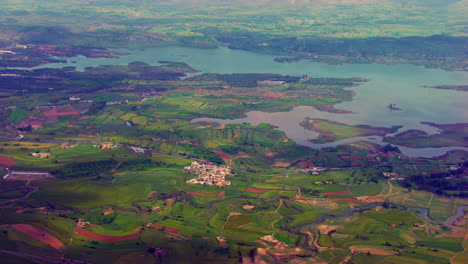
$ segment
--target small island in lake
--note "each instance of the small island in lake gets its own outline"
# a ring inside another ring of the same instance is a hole
[[[409,130],[399,133],[392,137],[387,137],[383,140],[389,143],[403,146],[416,148],[419,147],[442,147],[457,146],[466,147],[468,146],[468,142],[466,139],[468,132],[468,123],[444,124],[436,124],[428,122],[421,122],[424,124],[432,126],[440,129],[440,133],[436,134],[430,135],[423,131],[417,130]]]
[[[364,136],[383,136],[387,134],[396,132],[400,128],[396,126],[391,128],[379,127],[373,127],[365,125],[349,125],[337,122],[321,119],[314,119],[308,118],[300,124],[307,129],[320,133],[319,137],[310,141],[314,143],[323,143],[332,142],[344,139],[349,138]]]
[[[440,85],[438,86],[424,86],[422,87],[428,88],[432,88],[446,90],[466,91],[468,91],[468,85]]]

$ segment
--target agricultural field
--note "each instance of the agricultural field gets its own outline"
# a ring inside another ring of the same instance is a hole
[[[299,104],[320,106],[348,100],[353,96],[343,88],[358,85],[364,79],[318,79],[266,74],[205,74],[183,79],[178,78],[192,69],[186,64],[165,63],[160,66],[137,64],[115,67],[105,66],[87,69],[79,75],[92,79],[98,74],[123,74],[112,79],[117,86],[93,86],[91,82],[84,82],[97,102],[71,103],[63,99],[56,102],[64,105],[54,110],[38,108],[25,109],[25,115],[10,119],[10,125],[20,128],[22,137],[0,143],[2,172],[4,176],[11,170],[15,177],[0,180],[0,214],[9,216],[1,219],[2,240],[13,242],[1,248],[41,255],[38,250],[46,250],[46,255],[98,262],[104,259],[118,263],[138,259],[139,263],[154,262],[156,258],[171,261],[186,261],[189,257],[204,264],[209,259],[228,263],[254,256],[273,262],[278,251],[291,256],[310,255],[312,259],[333,262],[347,258],[372,263],[376,261],[434,261],[442,263],[453,256],[464,258],[460,248],[461,238],[453,235],[458,226],[451,222],[436,233],[447,240],[414,229],[414,224],[434,225],[403,209],[390,209],[349,213],[353,208],[379,204],[412,208],[428,208],[428,215],[433,222],[449,221],[449,216],[455,215],[459,206],[468,204],[464,198],[455,199],[420,190],[411,190],[383,177],[383,172],[395,171],[411,177],[441,169],[438,163],[460,160],[464,153],[451,153],[437,161],[427,160],[421,168],[416,167],[423,162],[408,158],[397,158],[381,147],[361,142],[319,151],[298,146],[283,133],[267,123],[222,125],[211,123],[190,123],[191,119],[202,116],[235,118],[250,110],[288,109]],[[223,187],[188,184],[194,176],[181,170],[194,161],[231,166],[236,175],[228,177],[230,184]],[[376,128],[353,127],[324,120],[317,120],[329,140],[371,134],[387,133]],[[317,226],[340,224],[341,228],[331,234],[323,234]],[[388,227],[393,219],[406,219],[396,223],[402,227],[398,234]],[[402,242],[397,245],[382,245],[384,238],[377,236],[379,232],[388,235],[388,240]],[[30,239],[33,230],[53,240]],[[153,94],[147,86],[158,87],[163,82],[166,89]],[[23,225],[30,225],[29,234],[14,228]],[[58,116],[51,119],[40,119],[51,111]],[[229,86],[229,90],[211,90],[207,87]],[[405,248],[419,244],[432,245],[411,250]],[[2,116],[19,116],[6,108]],[[319,165],[325,170],[315,174],[311,168]],[[265,81],[280,82],[278,86],[263,85]],[[33,102],[45,94],[24,98]],[[180,252],[192,252],[190,256],[181,256]],[[63,89],[63,97],[69,96],[68,91]],[[85,108],[86,112],[68,111]]]
[[[432,238],[425,230],[431,229],[427,223],[423,224],[420,219],[411,213],[392,209],[378,208],[374,210],[357,214],[349,218],[345,218],[341,220],[327,220],[322,224],[315,227],[319,231],[320,235],[318,243],[325,252],[332,248],[340,247],[350,249],[363,254],[352,255],[352,259],[367,259],[369,261],[381,255],[381,259],[385,258],[385,264],[389,258],[392,262],[399,263],[421,263],[449,263],[451,258],[455,252],[460,250],[460,244],[456,239],[450,238]],[[433,250],[433,246],[437,244],[443,248],[437,250]],[[432,227],[434,233],[441,232],[440,228]]]

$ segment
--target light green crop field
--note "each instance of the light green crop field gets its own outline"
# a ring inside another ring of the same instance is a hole
[[[90,208],[129,202],[129,201],[145,199],[152,188],[143,183],[123,184],[118,183],[114,184],[106,184],[93,182],[88,179],[80,179],[76,180],[66,180],[59,182],[43,182],[34,184],[39,187],[40,191],[35,193],[30,196],[32,202],[40,202],[55,201],[62,205],[77,208]],[[118,196],[114,195],[117,193],[119,194]]]

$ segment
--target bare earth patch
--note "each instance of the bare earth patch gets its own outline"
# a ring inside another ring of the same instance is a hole
[[[245,192],[256,193],[262,194],[268,191],[268,190],[261,189],[250,187],[249,187],[245,189]]]
[[[330,233],[339,229],[339,226],[320,225],[316,227],[319,229],[321,235],[322,234],[330,234]]]
[[[98,240],[109,242],[114,242],[128,239],[133,238],[139,237],[141,233],[139,232],[131,234],[124,236],[110,236],[98,234],[88,230],[77,227],[75,227],[75,234],[85,237],[93,239]]]
[[[326,192],[322,192],[322,195],[327,195],[342,194],[352,194],[352,192],[348,190],[344,191],[340,191]]]
[[[363,253],[367,253],[368,252],[374,255],[377,255],[388,256],[397,254],[395,252],[386,250],[381,248],[377,248],[366,246],[351,246],[350,249],[353,249]]]
[[[292,164],[291,163],[283,162],[275,162],[277,163],[273,164],[273,166],[278,167],[288,167]]]
[[[241,158],[250,158],[250,156],[246,154],[240,154],[235,156],[236,159]]]
[[[4,157],[0,157],[0,166],[7,167],[5,168],[10,168],[16,164],[16,163],[12,158]]]
[[[44,243],[54,248],[55,249],[60,249],[64,247],[64,243],[54,236],[46,231],[40,228],[27,224],[12,224],[11,227],[21,232],[26,234],[31,237]]]
[[[212,151],[221,158],[226,161],[229,160],[231,160],[233,157],[234,156],[227,153],[215,150]]]

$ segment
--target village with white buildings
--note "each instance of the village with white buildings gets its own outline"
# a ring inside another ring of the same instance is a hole
[[[227,186],[231,184],[231,182],[225,180],[226,177],[233,176],[238,176],[231,169],[229,166],[224,166],[215,164],[210,162],[202,161],[194,161],[188,166],[184,167],[183,172],[197,175],[199,176],[186,182],[192,184],[215,186],[222,187]]]

